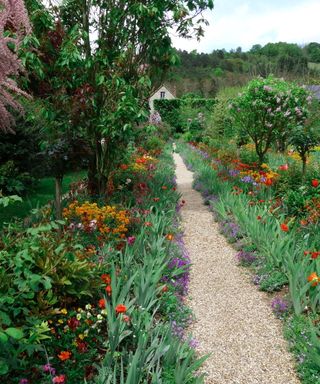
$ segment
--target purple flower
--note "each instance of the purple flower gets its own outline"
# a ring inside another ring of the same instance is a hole
[[[42,368],[45,373],[48,373],[52,375],[55,375],[56,372],[55,368],[52,367],[50,363],[46,363],[48,364],[45,364]]]
[[[235,176],[239,175],[240,171],[235,169],[230,169],[229,171],[229,175],[233,177],[237,177]]]
[[[136,239],[135,236],[129,236],[127,239],[128,246],[129,245],[133,245],[134,244]]]
[[[20,379],[19,384],[29,384],[29,380],[25,378],[21,378],[23,379]]]
[[[284,300],[280,297],[276,297],[272,300],[271,305],[271,307],[274,314],[278,317],[280,317],[284,315],[288,310],[288,302]]]
[[[199,345],[199,343],[196,339],[192,338],[191,338],[189,342],[189,346],[194,349],[198,347]]]
[[[248,183],[252,183],[254,181],[252,177],[250,176],[246,176],[240,179],[242,182]]]
[[[256,256],[254,253],[250,252],[247,252],[242,250],[237,253],[236,257],[239,262],[245,264],[252,264],[255,260],[256,262]]]

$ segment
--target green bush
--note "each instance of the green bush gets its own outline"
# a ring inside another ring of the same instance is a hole
[[[35,183],[35,179],[27,172],[20,172],[18,168],[15,164],[13,160],[10,160],[0,166],[0,190],[5,194],[10,194],[15,193],[20,195],[24,195]]]
[[[216,103],[215,99],[195,98],[184,98],[182,99],[173,99],[169,100],[165,99],[155,100],[154,104],[156,109],[160,114],[163,122],[167,123],[173,127],[177,132],[183,132],[188,129],[188,119],[195,119],[198,114],[201,113],[206,116],[212,112]]]

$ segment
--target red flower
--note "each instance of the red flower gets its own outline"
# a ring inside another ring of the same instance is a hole
[[[316,273],[317,272],[314,272],[312,273],[308,276],[307,281],[313,283],[310,285],[314,286],[317,286],[319,282],[319,278]]]
[[[131,322],[130,321],[130,317],[127,315],[123,315],[123,321],[127,323]]]
[[[58,357],[61,361],[65,361],[71,358],[72,353],[69,351],[62,351],[58,356]]]
[[[143,182],[138,184],[138,188],[142,191],[146,190],[147,186],[146,183]]]
[[[267,180],[266,178],[265,185],[270,186],[272,185],[272,179],[268,178]]]
[[[259,214],[257,217],[257,220],[261,220],[262,218]]]
[[[168,188],[168,187],[164,185],[165,186],[160,187],[163,189],[161,190],[167,190]]]
[[[73,317],[69,319],[68,319],[67,323],[69,327],[72,331],[75,331],[80,324],[80,321],[78,320],[74,317]]]
[[[147,222],[144,223],[145,226],[150,227],[152,226],[152,223],[147,221]]]
[[[109,274],[103,274],[102,276],[101,274],[101,279],[105,284],[109,285],[111,282],[111,278]]]
[[[111,296],[112,292],[112,288],[109,284],[105,289],[107,294],[109,295],[107,296]]]
[[[116,310],[116,314],[125,313],[127,310],[126,306],[122,304],[118,304],[115,309]]]
[[[313,179],[311,182],[312,186],[316,188],[317,187],[319,186],[319,181],[317,179]]]
[[[105,298],[104,300],[103,298],[99,300],[98,305],[101,309],[104,309],[106,305]]]
[[[285,165],[281,165],[277,168],[280,170],[282,170],[287,171],[289,167],[288,168],[288,164],[283,164]]]
[[[66,376],[64,375],[59,375],[54,377],[53,378],[52,380],[53,384],[64,384],[65,382]]]
[[[320,254],[320,252],[311,252],[311,258],[313,259],[317,259]]]
[[[83,353],[87,352],[87,343],[79,339],[76,342],[78,351],[81,353]]]
[[[280,225],[281,230],[285,232],[288,232],[289,230],[289,228],[287,224],[283,223]]]
[[[129,166],[126,164],[121,164],[120,167],[122,170],[127,170]]]
[[[161,199],[159,198],[153,198],[154,203],[155,202],[157,202]]]

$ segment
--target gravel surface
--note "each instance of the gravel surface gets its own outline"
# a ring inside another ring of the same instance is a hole
[[[192,264],[189,297],[189,304],[195,315],[196,319],[191,328],[192,335],[199,343],[197,350],[200,355],[211,354],[204,365],[203,370],[206,374],[205,383],[220,384],[291,384],[300,383],[295,373],[293,358],[287,350],[287,344],[283,337],[280,321],[274,317],[265,293],[259,292],[251,282],[249,277],[245,270],[237,266],[236,252],[219,232],[217,223],[213,221],[212,215],[204,204],[201,195],[192,188],[193,174],[187,170],[179,154],[174,154],[176,170],[178,189],[186,203],[181,212],[182,216],[182,225],[185,232],[185,243],[190,255]]]

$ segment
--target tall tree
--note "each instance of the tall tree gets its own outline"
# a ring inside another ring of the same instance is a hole
[[[89,184],[92,192],[104,193],[110,171],[121,155],[129,141],[134,139],[134,126],[145,117],[145,106],[153,79],[161,79],[170,66],[176,62],[177,57],[171,45],[170,32],[175,31],[180,37],[202,36],[205,19],[201,16],[204,9],[213,7],[213,0],[197,0],[189,1],[163,0],[139,2],[132,0],[128,1],[120,0],[64,0],[60,10],[62,23],[77,36],[76,43],[79,54],[76,59],[65,63],[74,73],[73,77],[79,86],[74,90],[83,102],[72,118],[77,120],[86,130],[92,151],[92,155],[89,168]],[[155,80],[152,84],[157,85]]]

